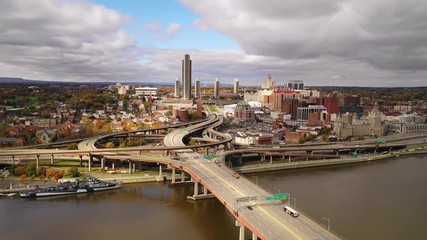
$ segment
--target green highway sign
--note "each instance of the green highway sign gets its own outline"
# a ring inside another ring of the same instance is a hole
[[[288,199],[288,194],[286,193],[282,193],[284,194],[276,194],[272,196],[268,196],[264,199],[268,201],[277,200]]]
[[[219,155],[206,155],[208,156],[204,156],[204,158],[209,160],[210,159],[219,158]]]

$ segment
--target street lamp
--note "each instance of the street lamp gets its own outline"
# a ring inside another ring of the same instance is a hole
[[[292,207],[291,200],[293,199],[294,201],[294,207],[292,208],[296,209],[296,198],[292,198],[291,198],[289,193],[288,192],[289,206]]]
[[[255,178],[256,182],[255,182],[258,187],[258,176],[253,176],[251,177]]]
[[[322,219],[325,220],[327,220],[328,224],[327,227],[328,233],[330,230],[330,220],[332,219],[323,217]]]

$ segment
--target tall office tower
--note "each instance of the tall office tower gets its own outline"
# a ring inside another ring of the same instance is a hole
[[[191,68],[192,62],[190,59],[190,55],[188,54],[187,53],[182,61],[182,84],[183,92],[182,90],[183,99],[185,100],[189,100],[192,98],[191,93]]]
[[[218,99],[219,97],[219,95],[220,83],[218,79],[216,79],[214,85],[214,97]]]
[[[176,98],[180,97],[180,81],[178,77],[175,82],[175,94],[174,94]]]
[[[273,82],[271,74],[268,74],[266,81],[262,83],[262,88],[266,88],[270,89],[275,87],[275,83]]]
[[[304,90],[304,82],[300,80],[291,80],[287,82],[285,82],[285,88],[296,90]]]
[[[234,81],[234,92],[232,93],[236,94],[239,94],[239,80],[236,78]]]
[[[200,82],[198,78],[197,77],[195,84],[195,98],[199,98],[200,96],[200,90],[201,92],[200,86]]]

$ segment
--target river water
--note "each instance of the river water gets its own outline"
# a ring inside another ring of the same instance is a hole
[[[0,240],[27,239],[158,239],[191,240],[238,239],[238,232],[231,214],[215,199],[192,202],[186,200],[186,196],[192,192],[190,185],[169,187],[167,183],[149,183],[126,185],[122,189],[101,193],[33,200],[26,200],[18,198],[0,198]],[[317,168],[248,175],[247,177],[272,192],[288,192],[292,198],[291,204],[321,223],[326,225],[328,221],[321,218],[330,218],[331,229],[348,239],[427,239],[427,229],[425,222],[427,208],[425,201],[427,197],[427,156],[419,156],[352,165]]]

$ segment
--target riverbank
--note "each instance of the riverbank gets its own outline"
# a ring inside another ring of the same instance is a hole
[[[151,174],[144,173],[136,174],[116,174],[94,173],[87,173],[82,174],[87,174],[95,177],[101,180],[106,181],[119,181],[125,184],[155,182],[172,181],[172,174],[168,173],[163,173],[161,177],[156,171]],[[35,189],[36,184],[41,188],[45,188],[47,187],[56,185],[57,183],[53,181],[44,181],[40,180],[26,181],[23,184],[18,177],[12,177],[10,176],[0,181],[0,194],[6,194],[23,192]],[[175,176],[176,181],[181,179],[181,174]]]
[[[306,168],[337,165],[361,163],[381,160],[411,155],[423,155],[427,154],[426,148],[421,150],[407,151],[399,151],[391,153],[385,154],[372,154],[361,156],[354,157],[350,156],[345,156],[338,159],[312,160],[305,161],[287,162],[278,162],[270,164],[269,162],[265,163],[257,164],[246,165],[235,167],[233,167],[233,170],[242,174],[251,173],[256,173],[276,171],[293,169]]]

